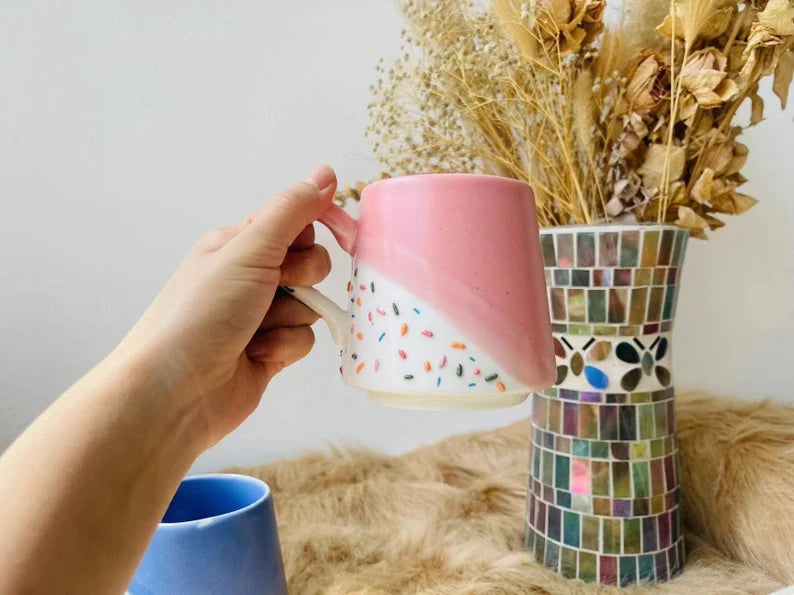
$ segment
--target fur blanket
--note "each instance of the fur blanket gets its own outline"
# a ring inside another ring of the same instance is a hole
[[[542,567],[522,551],[529,448],[529,423],[525,421],[497,430],[452,437],[402,456],[390,457],[363,450],[332,450],[236,471],[263,478],[273,490],[287,575],[291,593],[371,593],[496,594],[617,592],[621,590],[564,579]],[[677,406],[688,559],[683,575],[663,585],[634,588],[631,592],[700,593],[769,593],[794,581],[794,408],[771,404],[739,402],[696,394],[681,394]]]

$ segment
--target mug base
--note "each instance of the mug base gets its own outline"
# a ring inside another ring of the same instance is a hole
[[[377,404],[389,407],[420,410],[439,410],[458,411],[496,409],[509,407],[517,405],[525,401],[530,393],[507,393],[479,395],[463,395],[455,396],[451,395],[394,393],[373,391],[366,391],[369,399]]]

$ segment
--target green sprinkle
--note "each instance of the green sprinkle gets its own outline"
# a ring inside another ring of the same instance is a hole
[[[399,310],[396,304],[397,303],[392,303],[393,310],[395,314],[395,315],[399,316]]]
[[[494,373],[490,375],[485,377],[485,381],[488,382],[490,382],[498,378],[498,374]]]
[[[463,368],[461,364],[458,364],[456,368],[456,375],[459,377],[461,377],[463,373]]]
[[[374,293],[375,291],[375,289],[374,282],[371,282],[370,285],[371,292]]]
[[[357,359],[357,355],[356,353],[352,353],[351,356],[352,359],[355,360]]]
[[[406,374],[404,377],[405,380],[410,380],[414,378],[415,377],[411,374]]]
[[[354,274],[353,272],[354,277],[357,277],[358,270],[357,266],[354,270]]]

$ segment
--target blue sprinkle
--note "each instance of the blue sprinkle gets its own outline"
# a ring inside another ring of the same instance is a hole
[[[386,333],[384,331],[379,337],[378,341],[381,342],[383,338],[384,338]]]
[[[441,381],[441,377],[438,377],[437,380],[437,387],[440,386]]]
[[[416,314],[421,314],[421,313],[418,309],[414,307],[413,310]]]
[[[470,387],[475,387],[476,385],[476,383],[471,383],[467,386]]]
[[[469,357],[470,361],[474,362],[476,361],[474,357],[470,356]]]
[[[355,314],[351,314],[351,318],[355,318]]]

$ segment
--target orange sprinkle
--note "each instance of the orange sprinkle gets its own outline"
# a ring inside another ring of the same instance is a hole
[[[451,347],[457,349],[465,349],[466,347],[467,346],[463,343],[458,342],[454,342],[450,344]]]
[[[363,369],[365,364],[362,361],[356,368],[356,374],[360,374],[360,373]]]
[[[424,369],[427,373],[428,372],[431,370],[431,366],[430,362],[426,360],[425,362],[424,360]]]
[[[400,331],[400,335],[403,336],[408,332],[408,326],[406,323],[402,323]]]
[[[353,286],[351,282],[349,280],[347,286],[347,291],[350,292],[353,290]]]
[[[359,297],[360,298],[356,298],[356,304],[359,306],[363,305],[362,304],[361,298]]]
[[[497,382],[497,385],[496,385],[499,392],[503,392],[505,391],[505,387],[503,383],[501,382]]]
[[[360,332],[356,334],[357,339],[362,340],[363,340],[363,334]]]

